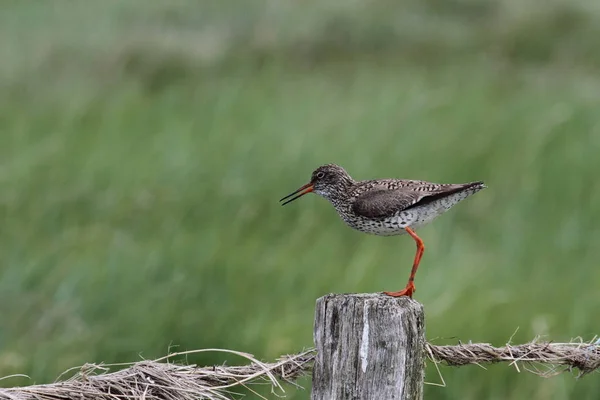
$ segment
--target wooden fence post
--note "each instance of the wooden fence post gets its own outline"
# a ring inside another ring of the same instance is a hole
[[[405,297],[394,298],[380,294],[349,294],[339,295],[331,294],[317,299],[314,329],[314,338],[317,354],[313,371],[312,400],[422,400],[425,362],[424,345],[424,316],[422,304]]]

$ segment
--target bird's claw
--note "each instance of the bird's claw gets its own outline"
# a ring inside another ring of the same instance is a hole
[[[393,292],[382,292],[386,295],[393,297],[398,297],[407,296],[411,299],[413,294],[416,290],[415,286],[413,282],[409,282],[405,288],[399,291]]]

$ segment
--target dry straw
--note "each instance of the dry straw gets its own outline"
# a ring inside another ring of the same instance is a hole
[[[507,344],[502,347],[496,347],[486,343],[474,343],[445,346],[439,346],[430,344],[426,344],[426,351],[430,360],[437,363],[442,362],[451,366],[460,366],[472,364],[478,365],[505,362],[513,366],[520,372],[519,364],[524,365],[524,369],[542,377],[550,377],[568,371],[579,370],[578,377],[592,372],[600,368],[600,340],[596,338],[589,342],[578,339],[568,343],[561,343],[541,342],[537,339],[525,344],[515,345]]]
[[[206,349],[186,352],[174,353],[159,359],[128,364],[97,365],[89,364],[67,371],[63,376],[76,371],[71,378],[44,385],[0,389],[0,400],[44,400],[71,399],[86,400],[90,399],[107,400],[131,399],[180,400],[197,399],[220,400],[241,398],[240,389],[244,388],[262,398],[252,387],[258,384],[269,385],[273,394],[278,397],[284,394],[280,381],[293,384],[296,379],[310,371],[315,355],[314,349],[283,357],[272,363],[263,363],[248,354],[229,350],[215,349]],[[595,339],[591,342],[576,341],[568,343],[552,343],[533,341],[526,344],[494,347],[489,344],[462,344],[447,346],[426,344],[426,352],[430,361],[456,366],[472,364],[480,365],[492,363],[507,362],[519,371],[519,364],[529,371],[546,378],[565,371],[578,370],[580,376],[600,369],[600,340]],[[170,362],[172,358],[212,351],[223,352],[243,357],[251,363],[241,366],[221,366],[201,367]],[[110,368],[122,368],[111,373]]]

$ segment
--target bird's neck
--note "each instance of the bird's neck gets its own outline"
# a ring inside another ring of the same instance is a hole
[[[325,197],[338,211],[346,205],[348,204],[348,201],[351,195],[351,189],[355,182],[351,179],[345,179],[340,181],[339,181],[334,190],[331,190]]]

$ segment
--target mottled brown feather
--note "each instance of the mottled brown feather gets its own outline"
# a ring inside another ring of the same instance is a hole
[[[413,185],[408,185],[400,188],[390,189],[383,187],[379,189],[370,190],[363,193],[357,197],[352,206],[352,210],[357,214],[369,218],[379,218],[390,217],[399,212],[420,206],[461,191],[482,184],[482,182],[474,182],[465,184],[436,184],[426,183],[426,186],[417,184]]]

